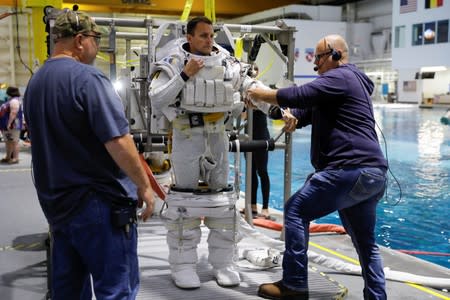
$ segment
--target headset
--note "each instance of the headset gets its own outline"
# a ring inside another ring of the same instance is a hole
[[[340,51],[336,51],[333,47],[332,48],[330,44],[324,37],[324,44],[326,49],[327,47],[330,51],[330,54],[332,58],[333,61],[337,61],[341,60],[342,56],[342,53]]]
[[[332,48],[329,46],[330,47],[331,55],[333,61],[337,61],[341,60],[342,56],[341,52],[337,51],[333,48]]]

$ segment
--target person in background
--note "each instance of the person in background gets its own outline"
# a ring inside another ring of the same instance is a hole
[[[50,226],[51,238],[51,299],[92,299],[92,288],[96,299],[110,300],[123,299],[135,299],[139,288],[139,274],[137,250],[136,206],[141,207],[145,201],[146,206],[141,215],[144,221],[152,214],[154,202],[152,189],[129,131],[129,125],[124,112],[124,108],[109,79],[92,65],[99,48],[101,35],[92,19],[84,13],[66,10],[56,18],[53,29],[55,42],[53,54],[30,80],[24,96],[25,117],[32,140],[32,165],[36,189],[40,204]],[[93,284],[91,288],[90,274]]]
[[[1,163],[11,164],[15,164],[19,163],[19,157],[20,147],[19,143],[20,135],[23,123],[22,104],[20,98],[20,92],[18,88],[9,86],[6,91],[8,99],[0,108],[0,129],[4,138],[5,142],[6,153],[5,157],[1,159]]]
[[[353,65],[348,63],[348,45],[340,35],[329,35],[319,40],[315,50],[315,69],[320,76],[313,81],[304,85],[272,90],[257,88],[248,90],[248,97],[254,101],[263,101],[275,105],[294,108],[293,112],[298,120],[297,128],[312,125],[311,140],[311,162],[315,169],[300,189],[289,198],[284,209],[285,227],[285,251],[283,259],[283,275],[280,281],[260,285],[258,292],[259,297],[271,299],[309,299],[307,256],[310,222],[337,210],[344,227],[350,236],[358,254],[364,281],[364,299],[386,299],[385,280],[381,257],[375,239],[376,207],[385,190],[387,164],[378,142],[372,104],[370,98],[374,85],[367,76]]]

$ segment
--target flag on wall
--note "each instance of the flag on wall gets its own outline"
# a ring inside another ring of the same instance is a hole
[[[443,6],[443,0],[425,0],[425,7],[426,9],[439,7],[442,6]]]
[[[417,10],[417,0],[400,0],[400,13],[406,13],[413,12]],[[432,1],[436,1],[438,0],[434,0]],[[444,0],[440,0],[438,1],[442,1]]]

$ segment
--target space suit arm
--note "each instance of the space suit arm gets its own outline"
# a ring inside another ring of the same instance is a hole
[[[250,101],[257,108],[263,112],[267,115],[271,106],[270,103],[265,102],[261,101],[256,101],[250,97],[249,96],[248,91],[251,89],[255,88],[259,88],[265,90],[271,90],[270,88],[265,85],[260,81],[255,79],[248,76],[246,76],[242,85],[244,98]]]
[[[155,74],[151,81],[149,92],[149,96],[152,102],[152,106],[161,112],[165,108],[175,103],[179,94],[185,85],[185,81],[180,74],[176,74],[171,78],[168,73],[162,70],[158,70]]]

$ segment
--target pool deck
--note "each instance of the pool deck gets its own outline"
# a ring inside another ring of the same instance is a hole
[[[43,243],[48,228],[38,203],[31,177],[30,165],[31,157],[29,150],[23,149],[20,163],[15,165],[0,165],[0,209],[2,213],[2,224],[0,232],[0,298],[11,300],[45,299],[47,291],[46,252]],[[138,299],[152,299],[173,300],[182,298],[187,299],[262,299],[256,296],[256,288],[261,283],[281,279],[281,267],[265,270],[254,270],[241,267],[240,272],[244,280],[239,287],[231,288],[218,287],[212,276],[210,267],[206,262],[207,249],[205,240],[208,228],[202,227],[202,241],[199,248],[200,261],[198,268],[203,287],[190,291],[175,288],[170,278],[164,227],[157,216],[150,221],[139,226],[139,256],[141,272],[141,287]],[[361,276],[345,274],[310,262],[310,279],[311,299],[331,299],[343,291],[342,285],[349,291],[344,299],[363,299],[362,293],[363,283]],[[408,272],[412,274],[450,279],[450,269],[445,268],[396,251],[381,247],[381,251],[385,266],[393,270]],[[311,234],[310,250],[354,264],[357,256],[347,235],[328,233]],[[418,285],[387,280],[387,293],[389,299],[450,299],[450,292]],[[261,247],[260,243],[245,237],[238,247]],[[260,231],[274,238],[279,238],[280,232],[258,228]],[[0,142],[0,153],[4,154],[4,144]],[[282,216],[274,212],[276,218],[282,221]]]

